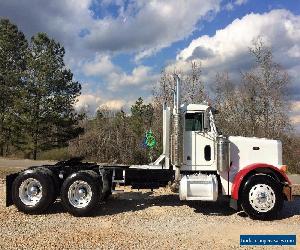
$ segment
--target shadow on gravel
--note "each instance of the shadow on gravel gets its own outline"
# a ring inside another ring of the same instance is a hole
[[[225,203],[217,202],[211,202],[189,201],[180,201],[177,194],[173,194],[157,196],[152,196],[152,191],[151,192],[141,194],[137,193],[128,193],[129,197],[126,199],[120,199],[116,198],[110,199],[106,201],[100,209],[95,212],[93,216],[111,215],[124,212],[133,211],[137,211],[145,209],[152,206],[167,206],[178,207],[186,205],[194,209],[195,213],[200,213],[208,215],[229,215],[235,213],[235,211],[229,208]],[[135,198],[130,200],[130,194],[134,194]]]
[[[245,213],[241,211],[237,212],[229,207],[228,202],[224,201],[211,202],[191,201],[180,201],[177,194],[173,194],[157,196],[153,196],[151,192],[144,193],[136,192],[127,192],[115,195],[111,197],[106,201],[101,203],[98,209],[92,214],[90,216],[94,217],[109,215],[113,215],[126,212],[133,212],[142,210],[152,206],[167,206],[178,207],[186,205],[194,209],[194,213],[200,213],[205,215],[222,216],[227,216],[231,215],[235,213],[242,217],[248,217]],[[297,196],[294,201],[290,202],[285,202],[284,207],[278,219],[280,220],[292,217],[295,215],[300,215],[300,196]],[[51,214],[64,213],[66,212],[61,203],[57,201],[50,207],[46,214]]]
[[[236,211],[230,208],[226,201],[209,202],[193,201],[180,201],[177,194],[173,194],[157,196],[152,196],[152,192],[143,193],[135,192],[127,192],[115,195],[111,197],[106,201],[100,204],[99,208],[90,216],[97,216],[112,215],[125,212],[132,212],[142,210],[152,206],[167,206],[178,207],[186,205],[194,209],[194,213],[201,213],[207,215],[221,216],[234,214]],[[66,212],[61,203],[62,202],[57,201],[44,213],[51,214],[62,213]]]
[[[300,196],[298,195],[299,196],[294,196],[294,200],[290,202],[284,202],[284,206],[282,211],[279,217],[278,216],[279,221],[280,219],[284,219],[292,217],[295,215],[300,215]]]

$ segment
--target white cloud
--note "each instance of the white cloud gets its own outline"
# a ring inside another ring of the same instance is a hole
[[[149,51],[153,51],[168,46],[172,43],[190,35],[196,29],[196,25],[198,21],[204,18],[211,12],[217,12],[219,9],[219,0],[210,1],[198,0],[183,1],[179,0],[166,0],[162,1],[152,0],[147,1],[132,1],[129,7],[125,8],[124,4],[120,9],[122,10],[118,17],[114,18],[107,18],[95,21],[91,27],[92,33],[84,38],[88,46],[96,50],[109,51],[118,51],[122,50],[129,51],[148,51],[145,55],[149,55]]]
[[[220,8],[220,0],[207,1],[203,0],[192,0],[188,1],[176,0],[132,0],[127,2],[119,0],[106,0],[99,2],[98,6],[102,13],[97,17],[90,8],[92,3],[97,4],[96,0],[54,0],[50,1],[30,0],[25,1],[12,0],[8,1],[0,1],[0,16],[9,18],[14,22],[29,36],[41,31],[46,32],[64,45],[67,51],[67,61],[76,75],[83,72],[87,76],[100,77],[102,82],[106,84],[107,93],[98,96],[91,91],[84,90],[85,93],[93,93],[92,96],[83,96],[78,105],[84,101],[89,105],[96,107],[111,100],[123,100],[127,103],[137,97],[138,93],[146,97],[146,93],[150,94],[149,89],[158,78],[158,75],[153,73],[150,67],[142,65],[137,66],[130,72],[126,72],[112,62],[111,56],[121,51],[131,52],[136,62],[157,52],[162,48],[191,35],[197,28],[200,21],[214,15]],[[234,21],[223,29],[217,30],[214,36],[202,36],[195,40],[185,49],[178,54],[175,66],[184,70],[189,68],[189,60],[194,59],[202,62],[204,80],[208,82],[213,80],[216,72],[221,71],[229,71],[231,75],[238,74],[240,70],[248,69],[252,62],[248,55],[248,48],[255,37],[261,36],[273,47],[275,59],[285,67],[291,75],[293,83],[293,93],[298,93],[298,96],[293,98],[300,100],[300,61],[300,17],[285,10],[274,10],[268,13],[260,14],[252,13]],[[230,2],[234,7],[246,3],[246,0],[236,0]],[[108,9],[112,6],[118,10],[114,14],[108,13]]]
[[[90,82],[89,85],[85,92],[80,98],[76,106],[77,110],[83,109],[87,110],[92,115],[98,107],[106,106],[111,109],[116,110],[123,108],[128,111],[133,102],[139,97],[142,97],[146,101],[151,94],[151,90],[156,83],[159,77],[159,74],[153,73],[152,68],[147,66],[141,65],[135,66],[131,72],[126,72],[121,68],[112,62],[111,56],[104,54],[97,54],[93,60],[83,63],[82,68],[83,73],[87,76],[101,78],[101,82],[94,81]],[[101,92],[95,93],[94,89],[101,89]],[[88,86],[86,82],[84,86]]]
[[[234,9],[234,4],[230,2],[226,4],[225,7],[226,10],[231,11]]]
[[[120,71],[119,70],[111,61],[111,60],[110,56],[106,55],[100,55],[98,54],[92,62],[89,62],[83,65],[83,71],[85,75],[90,76],[106,76],[116,71]]]
[[[175,0],[132,0],[128,1],[116,0],[53,0],[49,1],[31,0],[22,1],[16,0],[0,1],[0,17],[7,17],[13,22],[26,34],[28,38],[38,32],[45,32],[58,41],[66,48],[66,58],[67,66],[71,68],[76,78],[82,79],[84,74],[89,85],[83,82],[83,94],[78,101],[77,107],[93,109],[105,103],[114,106],[121,106],[120,99],[126,104],[140,96],[147,98],[151,93],[152,85],[158,80],[158,74],[152,72],[152,68],[141,64],[140,60],[150,56],[173,43],[189,36],[199,27],[198,23],[211,17],[220,9],[220,0],[191,0],[187,1]],[[111,59],[115,54],[123,51],[128,52],[134,59],[138,65],[129,72],[114,64]],[[102,88],[101,95],[95,94],[93,90]],[[118,100],[110,103],[109,100]],[[94,6],[97,9],[94,13]]]
[[[114,88],[120,86],[129,86],[129,85],[133,86],[137,86],[141,85],[146,84],[152,80],[150,79],[154,79],[153,75],[151,75],[151,68],[146,66],[141,65],[134,68],[131,74],[121,73],[123,74],[112,76],[115,78],[113,82],[112,83],[112,87]]]
[[[292,14],[291,12],[282,9],[280,10],[275,10],[262,14],[249,14],[240,19],[236,19],[230,24],[224,28],[216,31],[215,35],[211,36],[202,36],[194,40],[184,49],[178,53],[176,62],[169,66],[168,69],[177,68],[186,71],[190,69],[190,60],[201,62],[204,81],[209,84],[214,80],[217,72],[227,71],[234,80],[239,78],[240,71],[248,70],[254,63],[253,58],[249,57],[249,48],[257,37],[261,37],[267,45],[271,46],[275,61],[279,63],[286,69],[290,76],[292,84],[290,88],[292,107],[290,115],[292,121],[297,128],[300,128],[300,62],[299,58],[300,54],[300,16]]]
[[[100,106],[104,107],[108,107],[109,109],[116,110],[120,110],[120,109],[125,107],[127,103],[123,100],[117,99],[115,100],[110,100],[105,102]]]
[[[197,56],[197,50],[210,51],[211,55],[203,60],[205,64],[210,64],[218,60],[224,61],[231,57],[235,57],[240,54],[248,51],[248,47],[251,46],[252,41],[259,36],[263,37],[267,43],[273,46],[275,54],[278,50],[289,49],[299,50],[298,46],[295,47],[300,40],[300,17],[292,14],[291,12],[284,10],[274,10],[270,12],[262,14],[256,14],[252,13],[245,16],[241,19],[237,19],[223,29],[217,30],[215,35],[211,37],[207,36],[202,36],[192,41],[188,47],[180,52],[176,58],[185,60],[193,56]]]
[[[80,30],[87,27],[84,26],[91,24],[92,19],[88,10],[92,0],[83,0],[79,1],[73,0],[57,0],[47,1],[31,0],[25,1],[11,0],[9,1],[0,1],[0,16],[7,17],[17,24],[28,36],[32,36],[37,32],[45,32],[49,33],[57,39],[64,42],[64,44],[69,44],[74,43],[74,40],[68,40],[68,39],[77,37]]]
[[[156,51],[188,36],[196,29],[196,23],[205,18],[210,14],[219,11],[220,0],[191,0],[187,1],[175,0],[132,0],[127,3],[124,1],[106,1],[102,2],[89,0],[55,0],[49,1],[29,0],[25,1],[13,0],[0,2],[0,16],[8,16],[14,23],[15,21],[24,32],[30,36],[37,32],[43,31],[48,33],[64,44],[68,49],[72,50],[73,57],[76,55],[78,59],[96,52],[117,52],[124,51],[139,52],[148,51],[139,55],[147,56]],[[118,8],[115,17],[107,10],[111,7]],[[96,7],[98,13],[93,12],[92,6]],[[80,33],[83,37],[78,37]]]
[[[292,111],[295,112],[299,113],[300,116],[300,101],[296,101],[292,103]]]
[[[152,55],[153,55],[159,51],[159,49],[157,48],[151,48],[149,49],[145,49],[138,52],[136,54],[134,57],[134,61],[137,63],[138,63],[143,59],[151,56]]]
[[[291,121],[294,127],[296,132],[300,133],[300,114],[296,115],[292,115],[291,117]]]
[[[249,57],[249,48],[255,38],[261,37],[267,45],[271,46],[274,54],[275,61],[279,63],[287,70],[291,77],[293,92],[293,99],[300,99],[300,86],[299,82],[300,76],[300,62],[298,57],[300,40],[300,16],[292,14],[291,12],[282,9],[280,10],[274,10],[267,13],[259,14],[252,13],[247,15],[240,19],[236,19],[230,24],[223,29],[217,30],[214,36],[209,36],[205,35],[193,40],[188,47],[179,52],[177,56],[177,60],[174,64],[169,66],[169,68],[176,67],[185,69],[189,67],[190,60],[200,61],[203,68],[204,79],[210,82],[214,80],[216,72],[225,71],[229,72],[233,78],[238,76],[240,71],[247,70],[253,65],[253,58]]]
[[[249,1],[247,0],[236,0],[234,1],[229,1],[229,2],[225,4],[223,8],[228,11],[232,11],[236,8],[235,7],[243,5],[247,3]]]
[[[300,58],[300,46],[297,44],[296,44],[290,48],[287,52],[289,57],[294,58],[292,57],[296,58]]]
[[[297,126],[299,126],[300,124],[300,115],[294,115],[296,116],[292,116],[291,119],[293,124]]]
[[[101,107],[106,107],[110,109],[111,110],[119,110],[122,108],[128,109],[130,104],[133,102],[131,101],[127,102],[123,99],[109,99],[108,101],[107,97],[103,96],[99,94],[83,94],[78,97],[77,102],[75,106],[75,109],[79,111],[83,110],[85,112],[90,115],[94,115],[97,109]]]
[[[242,5],[247,3],[249,1],[247,0],[236,0],[233,2],[237,5]]]
[[[146,66],[142,65],[137,66],[129,73],[124,72],[121,68],[116,65],[111,61],[111,57],[107,55],[100,55],[98,54],[93,61],[87,63],[83,65],[83,71],[85,75],[90,76],[100,76],[106,84],[107,89],[113,92],[127,87],[132,87],[137,88],[134,90],[143,89],[147,89],[152,88],[153,84],[158,80],[158,74],[153,73],[151,67]]]
[[[90,114],[94,114],[95,110],[100,106],[103,101],[102,100],[99,96],[91,94],[82,94],[77,98],[77,102],[75,105],[75,109],[80,111],[81,110]]]
[[[296,102],[292,102],[291,107],[291,115],[290,113],[291,120],[296,129],[296,130],[300,132],[300,101],[294,101]]]

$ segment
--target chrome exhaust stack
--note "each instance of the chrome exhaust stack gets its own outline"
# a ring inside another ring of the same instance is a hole
[[[181,112],[181,108],[180,110],[181,102],[181,81],[178,75],[174,74],[174,78],[176,82],[176,87],[174,91],[174,100],[173,119],[173,123],[172,144],[172,165],[175,166],[175,178],[173,186],[172,184],[173,188],[174,189],[178,190],[180,179],[180,168],[182,165],[183,160],[182,159],[183,155],[182,140],[182,133]]]

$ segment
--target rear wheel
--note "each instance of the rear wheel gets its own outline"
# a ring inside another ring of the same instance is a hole
[[[52,198],[52,202],[51,203],[55,202],[59,194],[60,186],[60,184],[58,176],[55,175],[53,171],[48,168],[44,167],[39,167],[35,169],[35,170],[44,174],[49,175],[52,180],[54,189],[54,194]]]
[[[54,200],[55,198],[55,192],[54,185],[53,181],[51,177],[48,173],[35,169],[31,169],[20,173],[13,183],[12,190],[12,198],[14,203],[19,210],[28,213],[40,213],[47,209]]]
[[[89,170],[81,171],[71,174],[64,182],[61,189],[61,198],[63,206],[67,209],[68,212],[76,216],[84,216],[89,214],[99,205],[100,201],[100,197],[102,192],[101,188],[100,177],[96,172]]]
[[[264,220],[269,219],[275,219],[278,215],[282,208],[283,204],[282,185],[277,181],[271,177],[267,175],[255,175],[251,177],[245,184],[242,191],[242,200],[241,205],[243,209],[251,218]]]

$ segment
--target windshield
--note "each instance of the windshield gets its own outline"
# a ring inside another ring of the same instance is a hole
[[[203,131],[203,125],[204,117],[204,113],[186,113],[185,116],[185,131]]]

